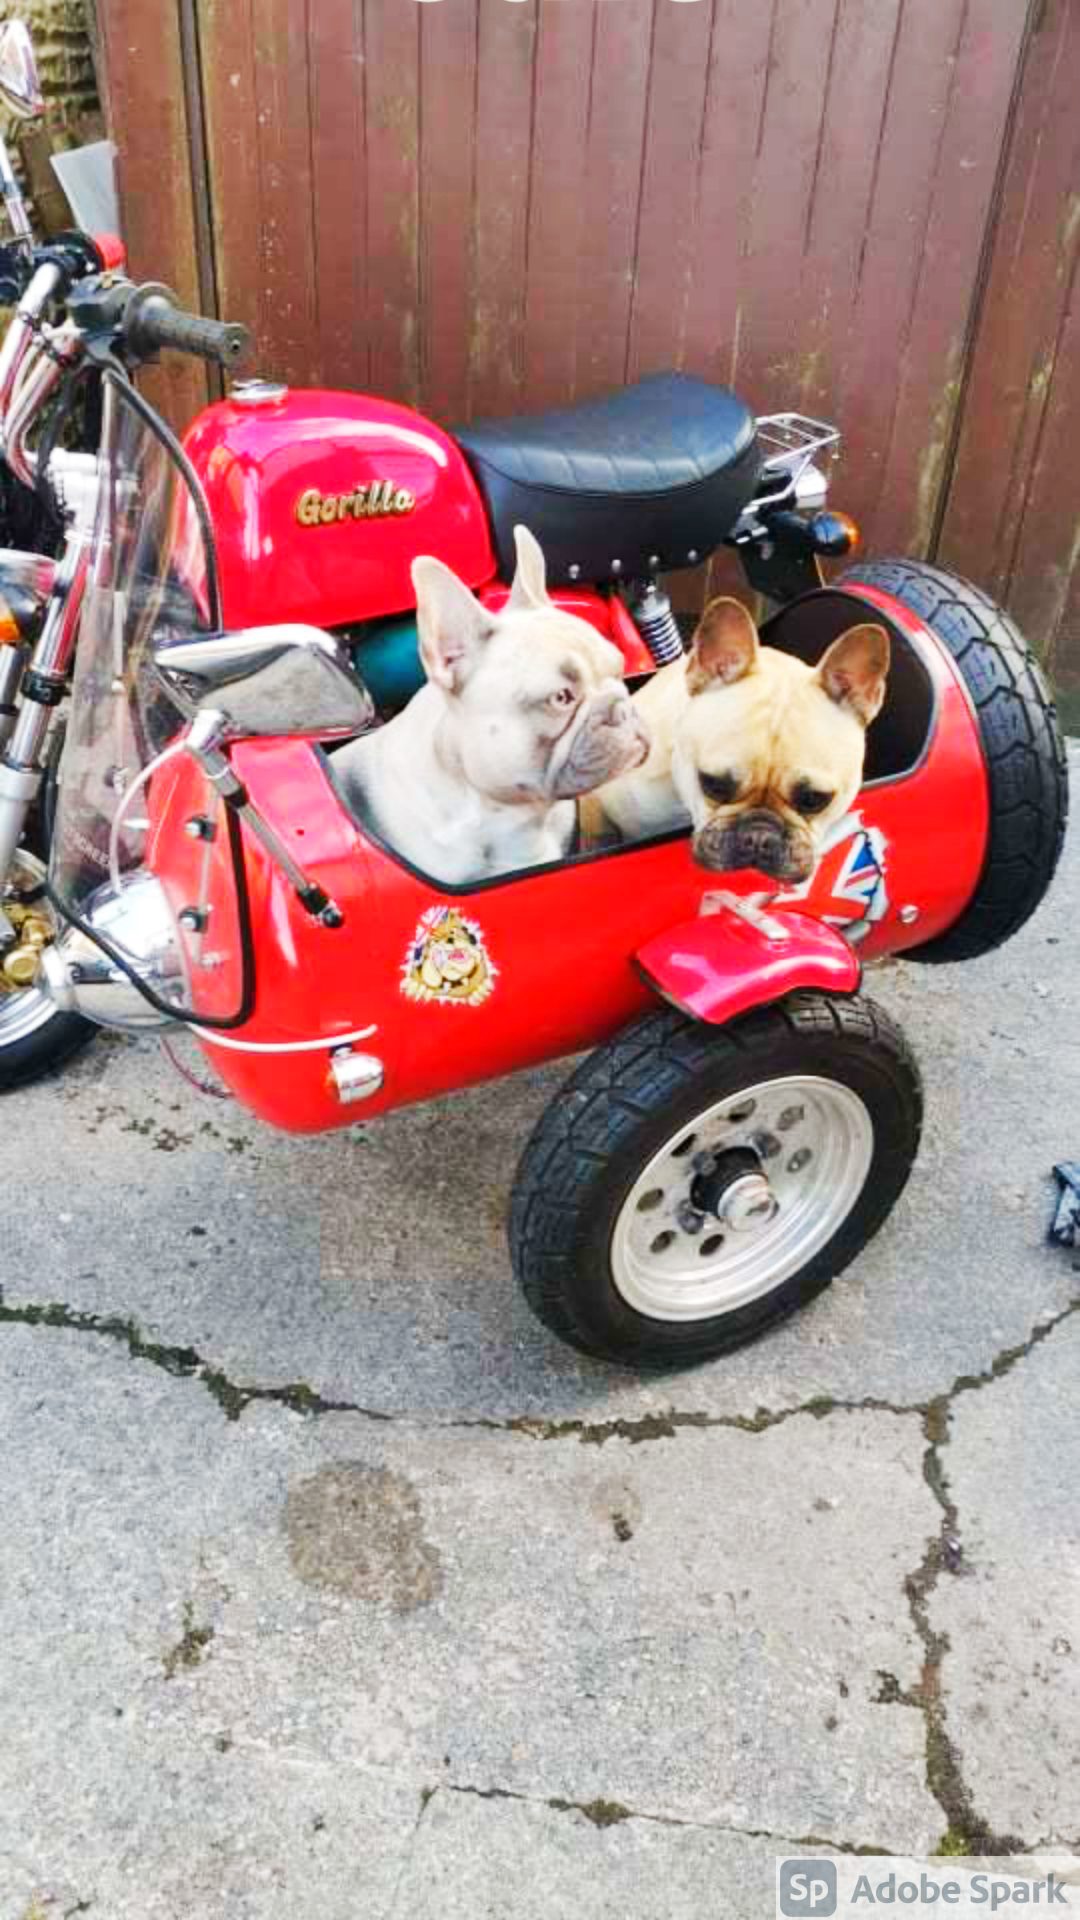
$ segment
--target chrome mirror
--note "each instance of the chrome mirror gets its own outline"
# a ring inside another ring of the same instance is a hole
[[[321,629],[297,623],[269,626],[178,641],[163,641],[154,648],[155,667],[173,701],[189,720],[204,712],[220,715],[225,736],[237,738],[256,736],[338,738],[357,734],[370,724],[375,714],[372,698],[347,664],[336,641]]]
[[[45,109],[31,37],[25,24],[18,18],[6,22],[0,30],[0,99],[17,118],[32,121],[43,116]]]

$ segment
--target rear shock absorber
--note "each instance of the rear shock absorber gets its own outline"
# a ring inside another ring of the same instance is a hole
[[[654,579],[644,583],[631,605],[630,611],[655,663],[659,667],[681,658],[684,650],[682,640],[670,600]]]

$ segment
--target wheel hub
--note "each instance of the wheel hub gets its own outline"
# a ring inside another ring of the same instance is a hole
[[[0,1047],[21,1042],[54,1016],[55,1009],[42,988],[40,972],[42,957],[55,938],[55,928],[44,892],[45,864],[25,848],[17,850],[11,873],[0,894],[3,917],[14,936],[0,946]]]
[[[703,1154],[690,1189],[690,1207],[699,1214],[711,1214],[724,1230],[745,1232],[766,1224],[774,1218],[779,1205],[755,1152],[748,1148],[734,1148],[716,1155]]]
[[[734,1310],[772,1291],[808,1262],[839,1228],[860,1192],[873,1155],[873,1128],[863,1101],[845,1084],[815,1075],[789,1075],[756,1084],[709,1106],[676,1130],[647,1163],[628,1192],[615,1222],[611,1251],[612,1277],[618,1293],[641,1314],[662,1320],[691,1321]]]

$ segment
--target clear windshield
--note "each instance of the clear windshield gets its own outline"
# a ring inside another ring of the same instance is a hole
[[[153,666],[153,646],[162,640],[190,639],[219,630],[220,612],[213,551],[202,493],[181,451],[149,407],[122,380],[109,374],[105,380],[98,505],[81,616],[71,708],[64,752],[49,879],[60,902],[73,916],[107,928],[114,946],[124,955],[123,915],[100,920],[105,896],[123,894],[148,868],[162,882],[176,917],[185,905],[212,906],[213,938],[177,931],[183,945],[184,1007],[194,1018],[225,1017],[236,1003],[236,974],[240,943],[232,871],[223,849],[210,858],[216,841],[228,842],[215,794],[194,759],[182,749],[187,722],[168,696]],[[215,840],[184,840],[183,820],[202,813],[215,825]]]

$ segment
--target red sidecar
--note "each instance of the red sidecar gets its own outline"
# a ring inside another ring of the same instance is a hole
[[[764,629],[766,641],[810,660],[865,613],[888,626],[894,651],[887,704],[870,731],[865,786],[802,890],[783,895],[756,873],[714,875],[693,864],[684,832],[455,890],[413,871],[356,825],[335,791],[332,756],[311,741],[248,741],[231,758],[251,798],[345,915],[332,931],[305,914],[280,869],[245,831],[243,862],[258,981],[252,1013],[238,1032],[202,1032],[202,1044],[237,1097],[271,1123],[288,1129],[326,1129],[568,1052],[595,1049],[544,1118],[522,1161],[510,1229],[516,1268],[534,1308],[563,1336],[593,1351],[652,1365],[699,1356],[748,1336],[824,1286],[884,1219],[909,1172],[920,1129],[919,1079],[910,1053],[890,1021],[858,993],[862,961],[893,951],[952,958],[997,944],[1034,908],[1056,859],[1063,813],[1059,743],[1034,664],[999,614],[970,589],[928,569],[894,562],[788,604]],[[175,914],[205,892],[206,845],[183,836],[180,824],[207,803],[199,769],[186,760],[157,784],[150,866],[165,878]],[[219,965],[202,1005],[207,1014],[236,1000],[239,977]],[[220,838],[216,884],[224,905],[233,880]]]

